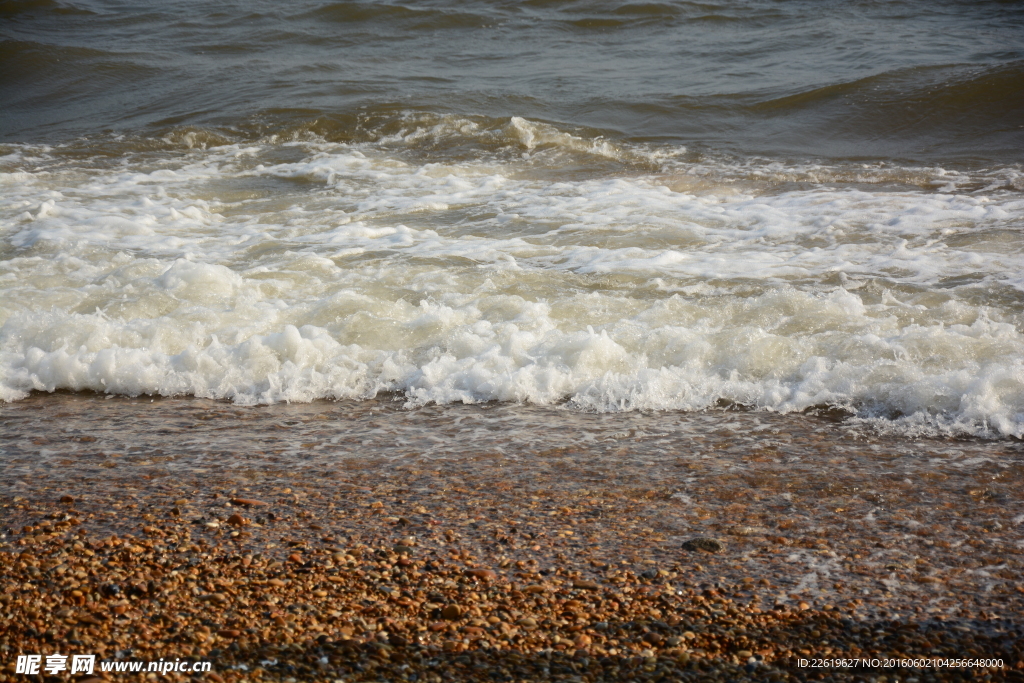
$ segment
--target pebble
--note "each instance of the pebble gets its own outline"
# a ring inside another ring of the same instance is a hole
[[[259,500],[246,498],[239,498],[235,497],[228,500],[233,505],[238,505],[248,507],[264,506],[268,503]]]
[[[682,543],[682,549],[689,551],[702,551],[712,553],[720,552],[724,547],[722,543],[715,539],[704,537],[698,537]]]

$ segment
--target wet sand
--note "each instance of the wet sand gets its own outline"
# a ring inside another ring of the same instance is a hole
[[[1022,679],[1024,443],[1006,440],[911,439],[878,435],[866,427],[823,417],[727,411],[687,414],[587,415],[564,410],[496,404],[403,409],[397,400],[249,407],[192,399],[133,399],[58,393],[0,406],[0,519],[4,614],[0,643],[5,667],[17,653],[92,652],[110,659],[206,658],[213,662],[214,680],[634,680],[810,678],[907,680]],[[801,658],[1002,658],[1004,670],[860,667],[822,670],[799,666]],[[717,541],[716,552],[683,546],[698,537]]]

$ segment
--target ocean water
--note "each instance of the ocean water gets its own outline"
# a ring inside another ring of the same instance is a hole
[[[499,401],[587,411],[698,411],[719,407],[840,415],[895,434],[1024,438],[1024,5],[1013,2],[458,2],[163,2],[0,0],[0,400],[59,390],[211,398],[253,404],[394,396],[411,406]]]

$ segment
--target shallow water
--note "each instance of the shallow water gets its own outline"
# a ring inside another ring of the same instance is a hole
[[[410,517],[417,536],[440,523],[456,525],[467,535],[461,545],[555,567],[591,552],[620,565],[687,563],[686,581],[734,584],[750,576],[770,578],[776,603],[861,604],[861,614],[917,614],[920,619],[1006,616],[1008,622],[970,624],[977,633],[1011,623],[1020,610],[1020,556],[1024,549],[1024,446],[1017,440],[925,438],[880,435],[873,428],[820,416],[729,411],[585,413],[565,408],[497,403],[403,408],[402,397],[250,407],[194,398],[156,399],[61,393],[36,395],[0,406],[0,498],[11,509],[4,538],[70,493],[91,534],[138,534],[139,524],[177,514],[197,523],[227,516],[224,496],[240,495],[279,503],[274,513],[287,515],[303,495],[300,518],[285,521],[288,539],[305,538],[313,545],[356,538],[379,543],[382,520],[366,513],[371,502],[387,500],[388,513]],[[681,554],[680,544],[696,535],[720,538],[729,550],[719,556]],[[563,539],[565,519],[554,516],[566,505],[594,506],[595,515]],[[520,545],[496,545],[488,529],[508,521],[528,534]],[[410,534],[400,523],[383,529],[385,535]],[[340,516],[329,501],[338,501],[352,513]],[[263,539],[276,543],[283,527]],[[320,514],[315,525],[303,515]]]
[[[818,3],[463,3],[456,10],[437,3],[164,4],[148,9],[119,2],[5,2],[0,48],[7,64],[0,161],[0,400],[19,400],[33,391],[86,390],[122,395],[189,395],[247,404],[369,398],[398,392],[410,406],[499,401],[594,411],[698,410],[734,404],[781,413],[830,408],[876,428],[913,437],[955,434],[1020,438],[1024,433],[1024,195],[1022,106],[1024,13],[1017,3],[847,3],[822,12]]]
[[[501,403],[404,408],[402,397],[268,406],[239,406],[223,401],[123,397],[65,393],[41,394],[1,406],[5,469],[0,483],[9,494],[73,486],[80,490],[116,488],[119,481],[146,479],[170,484],[186,480],[233,481],[239,485],[322,480],[329,487],[359,478],[374,486],[410,474],[471,477],[475,480],[586,495],[587,487],[657,491],[658,499],[674,496],[690,507],[705,501],[741,499],[746,491],[766,496],[796,496],[825,506],[832,497],[853,497],[885,509],[896,506],[931,510],[937,501],[960,500],[1006,518],[1006,533],[1016,536],[1024,473],[1021,442],[973,438],[917,438],[880,435],[872,426],[821,415],[785,415],[739,411],[585,413],[565,407],[529,406]]]

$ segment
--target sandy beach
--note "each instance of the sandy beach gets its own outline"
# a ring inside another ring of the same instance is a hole
[[[332,403],[249,408],[192,399],[130,399],[80,395],[41,395],[2,407],[3,622],[0,633],[8,680],[24,680],[13,671],[16,654],[84,653],[108,661],[209,660],[212,681],[676,680],[1021,680],[1022,485],[1019,442],[888,438],[834,419],[724,411],[671,415],[594,415],[510,405],[452,406],[405,410],[395,401]],[[938,659],[1002,660],[1002,668],[904,666]]]

